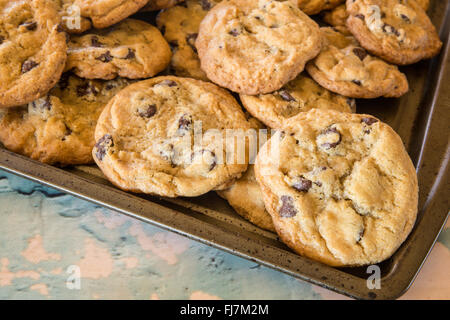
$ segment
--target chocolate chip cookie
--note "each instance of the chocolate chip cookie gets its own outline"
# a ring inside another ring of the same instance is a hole
[[[214,189],[221,188],[240,176],[247,168],[248,159],[245,148],[249,147],[245,142],[238,147],[235,141],[246,141],[234,139],[228,130],[238,130],[232,132],[244,134],[250,126],[240,106],[228,92],[210,83],[192,79],[168,76],[149,79],[131,85],[117,94],[108,104],[99,119],[95,133],[96,143],[93,152],[95,161],[111,182],[123,190],[170,197],[183,196],[198,196]],[[234,153],[231,148],[236,145]]]
[[[198,35],[199,27],[201,22],[210,9],[219,1],[213,0],[186,0],[180,4],[169,9],[161,11],[158,15],[157,20],[157,25],[170,45],[173,53],[169,70],[178,76],[185,77],[190,77],[202,80],[208,80],[205,73],[201,70],[195,42]]]
[[[95,28],[105,28],[115,24],[135,13],[145,5],[149,0],[73,0],[75,5],[77,5],[80,9],[81,16],[88,18],[91,20]]]
[[[346,1],[344,0],[289,0],[294,3],[304,12],[309,15],[313,15],[318,13],[324,10],[329,10],[334,8],[340,4],[341,4]]]
[[[304,68],[305,63],[316,56],[319,52],[321,47],[321,38],[318,25],[300,10],[288,1],[283,2],[264,0],[259,1],[247,0],[232,0],[221,2],[210,10],[201,23],[196,45],[201,63],[201,67],[206,73],[208,78],[214,82],[233,91],[249,95],[273,92],[295,78]]]
[[[118,24],[106,29],[102,29],[92,30],[79,36],[72,36],[69,44],[67,64],[65,70],[71,70],[79,76],[84,78],[93,79],[112,79],[119,75],[120,76],[132,79],[152,77],[166,68],[170,61],[171,55],[169,46],[157,28],[143,21],[132,19],[126,19]]]
[[[331,92],[320,86],[313,80],[304,74],[300,74],[297,78],[291,81],[279,90],[272,93],[253,96],[247,95],[240,95],[241,102],[247,110],[255,117],[271,128],[281,129],[285,121],[299,114],[299,113],[308,111],[313,108],[338,110],[336,111],[349,112],[355,111],[355,100]]]
[[[430,58],[438,54],[442,45],[435,28],[425,12],[415,0],[347,0],[347,11],[349,14],[347,21],[347,26],[364,48],[376,55],[389,62],[400,65],[405,65],[414,63],[420,60]]]
[[[322,17],[325,22],[332,26],[337,27],[337,26],[344,27],[346,26],[346,21],[348,17],[348,15],[345,4],[343,4],[338,6],[334,9],[323,13]]]
[[[0,109],[0,140],[8,149],[48,164],[68,165],[92,163],[92,149],[94,145],[94,131],[98,117],[106,104],[117,92],[129,84],[129,81],[120,78],[110,81],[97,81],[81,79],[74,75],[64,74],[58,83],[47,95],[24,106],[4,109]]]
[[[279,132],[263,146],[258,155],[255,167],[256,177],[261,186],[266,207],[281,239],[297,253],[333,266],[355,266],[379,263],[392,255],[410,233],[416,219],[418,198],[418,185],[415,169],[398,135],[387,125],[369,115],[342,113],[330,110],[313,109],[286,123],[285,132]],[[270,152],[271,148],[277,150],[277,156]]]
[[[61,21],[56,3],[49,0],[10,1],[0,0],[0,107],[7,107],[16,106],[30,102],[46,94],[57,82],[62,73],[67,56],[66,34],[59,25]]]
[[[345,35],[329,27],[320,28],[323,35],[324,43],[322,51],[315,59],[308,63],[307,70],[311,77],[322,86],[332,91],[349,97],[358,98],[395,97],[399,97],[408,91],[408,83],[405,75],[398,70],[397,66],[391,65],[380,59],[367,53],[359,44],[353,36],[349,35]]]

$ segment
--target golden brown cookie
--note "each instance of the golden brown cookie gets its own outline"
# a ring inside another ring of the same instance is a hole
[[[190,77],[201,80],[208,81],[206,75],[200,67],[200,61],[195,46],[195,42],[198,35],[200,23],[211,8],[220,1],[214,0],[186,0],[181,4],[160,12],[157,18],[157,24],[171,48],[173,53],[170,65],[170,71],[178,76],[185,77]]]
[[[324,10],[329,10],[334,8],[340,4],[341,4],[346,1],[344,0],[289,0],[294,3],[304,12],[309,15],[313,15],[318,13]]]
[[[287,1],[283,2],[264,0],[256,2],[252,0],[232,0],[221,2],[209,11],[201,23],[196,45],[201,63],[201,67],[206,73],[208,78],[221,86],[236,92],[251,95],[272,92],[279,89],[288,82],[296,77],[304,68],[305,63],[316,56],[319,52],[321,47],[321,39],[318,25],[299,9]]]
[[[405,75],[398,70],[397,66],[391,65],[380,59],[367,53],[351,35],[345,35],[332,28],[326,27],[321,29],[323,35],[324,43],[322,51],[317,57],[308,63],[307,70],[311,77],[322,86],[336,93],[349,97],[357,98],[398,97],[404,94],[408,91],[409,86]]]
[[[408,236],[416,220],[418,199],[418,185],[415,169],[399,137],[392,128],[369,115],[345,113],[329,110],[314,109],[297,117],[294,121],[287,121],[284,131],[275,135],[263,146],[258,155],[255,167],[256,177],[261,186],[266,208],[271,215],[277,232],[284,243],[303,256],[334,266],[358,266],[378,263],[390,257]]]
[[[415,0],[354,0],[347,0],[346,6],[349,17],[347,20],[347,26],[352,33],[365,49],[385,60],[394,64],[403,65],[411,64],[421,60],[430,58],[438,54],[442,45],[435,28],[425,12]]]
[[[87,80],[79,78],[74,75],[64,74],[58,84],[47,95],[24,106],[4,109],[0,110],[0,140],[8,149],[48,164],[65,165],[70,165],[92,163],[92,149],[94,145],[94,131],[98,117],[106,104],[117,92],[129,84],[129,81],[120,78],[110,81]]]
[[[118,24],[106,29],[94,29],[79,36],[72,36],[69,43],[68,57],[65,71],[71,70],[79,76],[84,78],[93,79],[112,79],[118,76],[134,79],[151,77],[164,70],[169,63],[171,56],[170,47],[157,28],[143,21],[132,19],[126,19]]]
[[[282,129],[285,121],[297,115],[302,112],[306,112],[313,108],[337,110],[343,112],[354,112],[356,108],[355,100],[351,98],[345,97],[331,92],[320,86],[313,80],[304,74],[300,74],[297,78],[291,81],[279,90],[272,93],[252,96],[248,95],[239,95],[243,105],[253,116],[269,127],[278,129]]]
[[[234,145],[233,139],[227,139],[228,131],[233,129],[244,132],[251,128],[240,106],[228,92],[210,83],[188,78],[169,77],[150,78],[131,85],[117,94],[108,104],[99,119],[95,133],[96,144],[93,150],[94,159],[103,172],[113,184],[126,191],[139,192],[169,197],[186,196],[197,196],[225,186],[246,171],[248,162],[245,150],[249,146],[244,144],[243,154],[237,152],[226,152],[227,148]]]
[[[56,2],[48,0],[28,0],[14,1],[0,0],[0,107],[10,107],[28,103],[46,94],[57,82],[62,73],[67,56],[66,34],[59,24],[61,22]]]

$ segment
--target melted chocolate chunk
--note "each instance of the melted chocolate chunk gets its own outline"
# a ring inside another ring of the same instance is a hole
[[[361,123],[364,123],[370,126],[371,125],[377,122],[378,122],[378,120],[374,118],[362,118],[361,121]]]
[[[408,16],[404,15],[405,14],[400,14],[400,17],[405,21],[408,23],[412,22],[411,21]]]
[[[57,30],[56,28],[57,32],[65,32],[65,29],[62,23],[61,23],[57,25]]]
[[[99,92],[95,86],[94,86],[90,83],[85,83],[78,86],[77,85],[76,91],[77,89],[77,96],[81,97],[86,95],[91,94],[97,95]]]
[[[352,80],[351,82],[359,86],[363,85],[362,84],[360,80]]]
[[[24,26],[27,30],[32,31],[36,30],[37,28],[37,22],[26,22],[21,25]]]
[[[96,47],[102,47],[104,44],[100,42],[98,37],[96,36],[92,36],[91,41],[91,46]]]
[[[360,19],[364,21],[365,17],[363,14],[356,14],[355,17]]]
[[[291,186],[298,191],[303,192],[308,192],[309,190],[312,186],[312,181],[307,179],[302,176]]]
[[[39,65],[39,64],[32,60],[27,60],[22,64],[22,68],[21,69],[22,73],[24,73],[28,72]]]
[[[178,124],[178,129],[181,130],[185,131],[190,129],[192,124],[192,119],[190,115],[186,114],[185,114],[179,119]]]
[[[334,148],[341,143],[342,139],[341,133],[335,128],[334,127],[330,127],[328,128],[319,134],[319,136],[331,136],[335,134],[339,135],[338,136],[338,138],[336,142],[325,142],[321,144],[320,143],[320,147],[325,149],[328,150]]]
[[[238,30],[237,29],[233,29],[229,31],[229,34],[235,37],[239,35],[240,34]]]
[[[100,61],[104,63],[110,62],[113,58],[111,55],[110,51],[108,51],[96,58],[95,59]]]
[[[398,30],[392,26],[386,23],[382,26],[382,28],[383,32],[387,33],[391,33],[395,35],[396,36],[400,36],[400,34]]]
[[[212,8],[212,4],[207,0],[200,0],[201,5],[203,10],[208,11]]]
[[[295,101],[297,100],[293,97],[292,96],[289,92],[285,90],[281,90],[280,92],[279,90],[279,94],[282,99],[289,102],[294,101]]]
[[[171,49],[171,51],[176,51],[179,47],[178,41],[176,40],[171,40],[173,41],[169,41],[168,43]]]
[[[124,59],[134,59],[135,57],[135,51],[133,49],[129,48],[128,47],[128,52]]]
[[[217,158],[214,152],[213,152],[209,150],[202,149],[200,152],[192,153],[191,156],[191,162],[193,162],[196,156],[196,155],[200,155],[204,160],[205,154],[206,154],[210,156],[209,167],[209,171],[211,171],[216,167],[217,163]]]
[[[293,202],[293,198],[289,196],[281,196],[281,199],[282,205],[279,211],[279,215],[284,218],[290,218],[296,216],[297,212],[297,211],[294,206]]]
[[[114,146],[114,143],[111,135],[109,134],[105,134],[95,145],[96,150],[95,154],[98,160],[102,161],[105,155],[106,155],[107,149]]]
[[[362,61],[364,60],[367,55],[367,52],[362,48],[357,47],[353,49],[353,53]]]
[[[197,50],[195,46],[195,42],[197,38],[198,34],[199,33],[194,33],[192,34],[187,34],[186,39],[187,43],[192,49],[196,54],[197,52]]]
[[[151,104],[153,105],[149,105],[144,111],[139,111],[139,116],[143,117],[144,118],[149,118],[153,117],[156,114],[157,110],[156,106],[155,104]]]

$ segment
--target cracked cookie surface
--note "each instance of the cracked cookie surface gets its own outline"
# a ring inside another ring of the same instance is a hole
[[[313,79],[322,86],[332,91],[348,97],[358,98],[399,97],[406,93],[409,88],[406,76],[398,70],[397,66],[389,64],[375,56],[369,54],[363,49],[352,35],[346,35],[331,28],[330,27],[320,28],[323,35],[324,43],[321,53],[316,58],[309,62],[306,69]]]
[[[290,2],[241,0],[223,1],[211,9],[201,23],[196,45],[201,63],[201,67],[206,73],[208,78],[214,82],[233,91],[245,94],[252,95],[271,92],[279,89],[285,84],[296,77],[304,68],[305,63],[316,56],[319,52],[321,47],[321,39],[318,25]]]
[[[80,8],[80,13],[82,17],[90,18],[94,27],[97,28],[105,28],[117,23],[135,13],[145,5],[149,0],[73,0],[74,4]]]
[[[349,16],[347,20],[347,26],[352,33],[365,49],[387,61],[395,64],[402,65],[412,64],[421,60],[430,58],[438,54],[442,45],[435,28],[426,13],[416,1],[412,0],[347,0],[346,5]]]
[[[123,190],[153,194],[170,197],[183,196],[197,196],[212,190],[219,189],[239,177],[248,168],[246,158],[241,159],[239,152],[225,152],[226,148],[234,144],[232,139],[226,139],[226,129],[241,129],[244,133],[250,126],[240,106],[228,92],[210,83],[188,78],[169,77],[152,78],[131,85],[117,94],[108,104],[99,119],[95,133],[96,143],[93,153],[95,161],[111,182]]]
[[[58,83],[47,95],[24,106],[17,107],[0,110],[0,140],[8,149],[48,164],[68,165],[92,163],[92,149],[94,145],[94,132],[97,120],[106,103],[120,90],[130,83],[121,78],[111,81],[84,80],[74,75],[64,74]]]
[[[195,42],[198,35],[200,23],[211,8],[220,1],[214,0],[187,0],[169,9],[161,11],[158,15],[157,20],[157,24],[171,48],[172,52],[172,57],[169,70],[178,76],[185,77],[190,77],[201,80],[208,80],[205,73],[200,67],[200,61],[195,46]]]
[[[241,102],[247,110],[256,118],[269,127],[274,128],[281,129],[285,121],[297,115],[302,112],[306,112],[313,108],[337,110],[343,112],[354,112],[356,107],[354,99],[335,94],[320,86],[313,80],[304,74],[300,74],[297,78],[289,82],[278,91],[271,93],[252,96],[248,95],[240,95]]]
[[[118,76],[134,79],[151,77],[164,70],[170,61],[171,55],[169,46],[157,28],[143,21],[132,19],[126,19],[120,23],[107,29],[92,30],[79,36],[72,36],[69,44],[68,57],[65,69],[66,71],[71,70],[80,77],[91,79],[112,79]]]
[[[314,109],[288,122],[284,132],[279,132],[263,146],[258,155],[255,167],[256,177],[261,186],[266,207],[272,217],[276,229],[281,239],[297,253],[333,266],[354,266],[378,263],[390,257],[407,237],[413,226],[417,215],[418,188],[416,172],[399,136],[387,125],[369,115],[353,114]]]
[[[9,107],[16,106],[30,102],[46,94],[57,82],[63,70],[67,55],[66,35],[59,25],[61,21],[56,3],[48,0],[14,1],[0,0],[0,107]]]

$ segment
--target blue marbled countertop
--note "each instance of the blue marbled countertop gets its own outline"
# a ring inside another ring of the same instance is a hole
[[[345,299],[345,297],[235,256],[152,226],[24,179],[0,171],[0,299]],[[427,299],[450,299],[450,222],[446,227],[413,286],[402,298]]]

